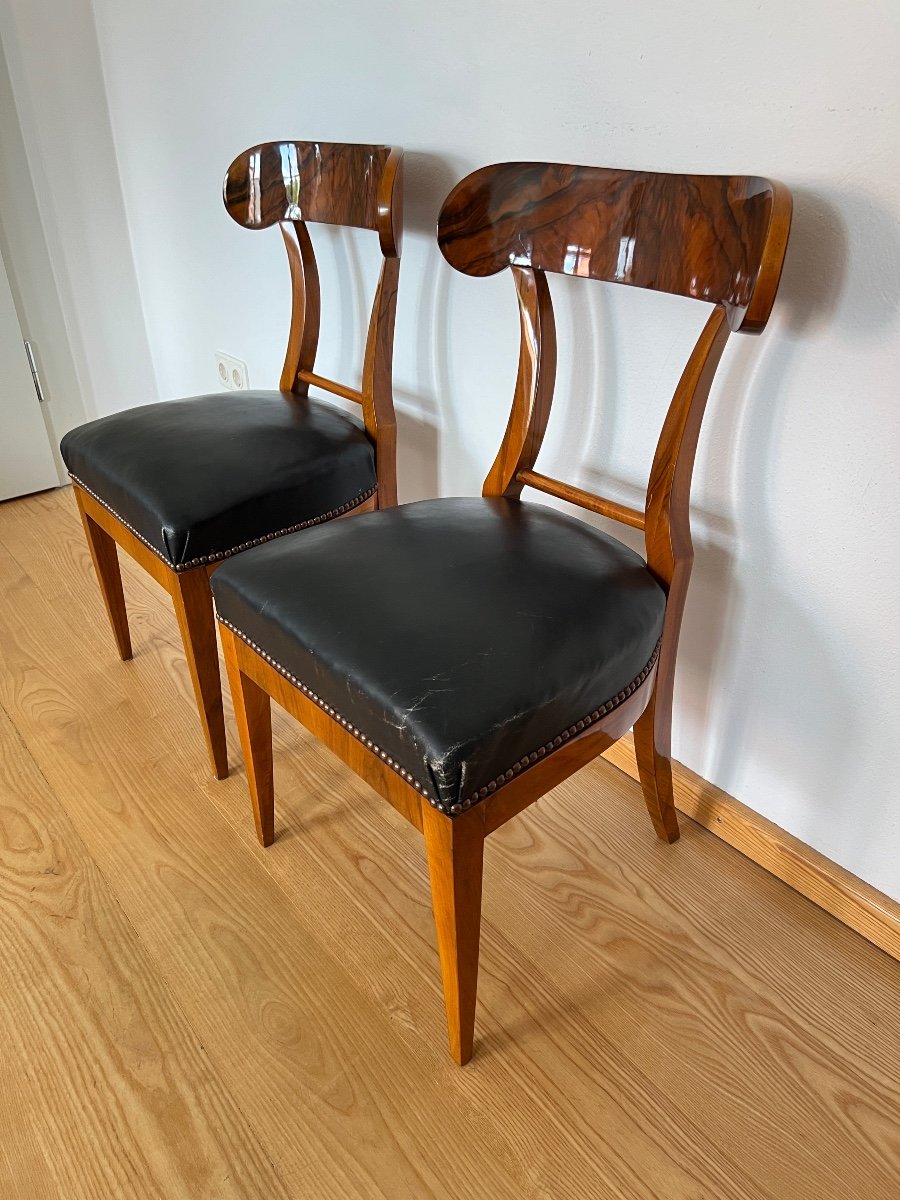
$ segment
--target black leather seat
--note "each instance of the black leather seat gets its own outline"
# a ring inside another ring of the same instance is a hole
[[[224,558],[259,542],[334,517],[374,494],[376,483],[374,449],[360,422],[332,407],[285,392],[249,391],[209,395],[140,407],[93,421],[70,432],[61,442],[61,452],[70,474],[174,569],[181,570]]]
[[[666,598],[639,555],[606,534],[546,506],[510,499],[427,500],[333,524],[250,551],[217,569],[211,582],[220,619],[265,655],[283,673],[385,757],[439,809],[454,816],[494,790],[501,776],[508,778],[614,708],[633,691],[655,662]]]

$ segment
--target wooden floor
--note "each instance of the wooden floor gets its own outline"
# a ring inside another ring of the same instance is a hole
[[[232,777],[218,784],[209,778],[174,619],[155,584],[125,563],[136,659],[117,662],[68,489],[0,505],[0,1197],[4,1200],[280,1198],[502,1200],[506,1198],[668,1200],[896,1200],[900,1193],[900,965],[687,820],[680,844],[667,848],[654,838],[635,783],[606,763],[590,767],[490,839],[487,855],[478,1046],[472,1065],[461,1071],[448,1058],[422,842],[413,829],[277,711],[277,843],[267,852],[257,846],[232,726]]]

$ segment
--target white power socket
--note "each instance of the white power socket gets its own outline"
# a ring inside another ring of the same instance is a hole
[[[247,390],[249,386],[249,377],[247,363],[223,352],[218,351],[214,355],[219,383],[229,390]]]

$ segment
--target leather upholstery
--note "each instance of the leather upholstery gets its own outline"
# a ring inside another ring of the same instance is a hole
[[[629,688],[654,659],[665,613],[665,595],[639,555],[599,530],[544,505],[504,499],[459,498],[420,502],[360,516],[257,548],[223,565],[211,579],[220,618],[378,748],[442,811],[455,814],[470,806],[501,775],[579,723],[598,719],[596,710]]]
[[[61,453],[70,473],[177,571],[216,560],[256,542],[347,509],[373,492],[376,483],[374,449],[360,422],[329,405],[277,391],[248,391],[204,396],[140,407],[96,420],[71,431],[62,440]]]

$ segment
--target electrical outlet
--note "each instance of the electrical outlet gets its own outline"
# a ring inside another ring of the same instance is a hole
[[[247,363],[223,352],[216,351],[215,356],[216,369],[220,384],[229,390],[247,390],[249,386],[249,377]]]

